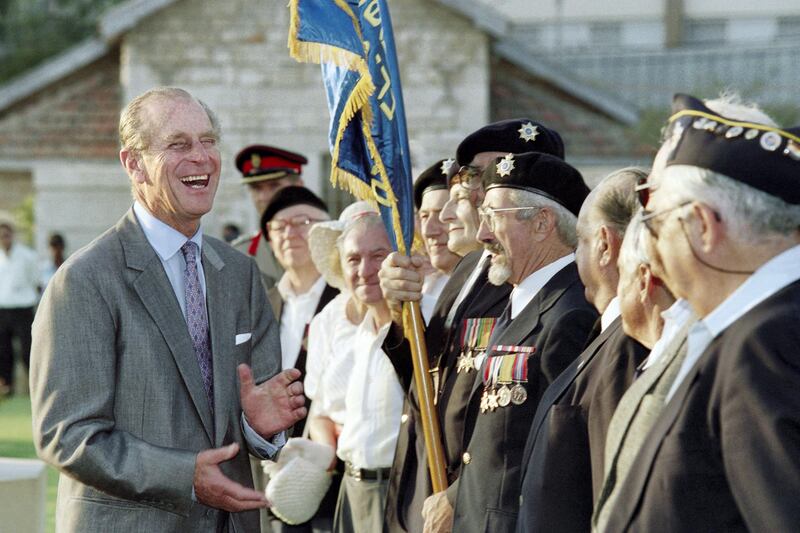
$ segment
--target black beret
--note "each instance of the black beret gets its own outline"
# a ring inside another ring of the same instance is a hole
[[[307,158],[300,154],[267,145],[252,145],[240,150],[235,159],[236,168],[243,174],[242,184],[246,184],[261,181],[277,179],[287,176],[301,175],[303,165],[307,164]]]
[[[564,159],[564,144],[560,135],[554,130],[548,128],[542,124],[527,118],[519,118],[496,122],[485,126],[467,136],[459,145],[457,149],[457,161],[460,166],[468,165],[476,154],[484,152],[523,153],[533,151],[550,154],[559,158]]]
[[[417,210],[421,209],[422,198],[425,193],[434,190],[447,190],[447,180],[453,168],[457,168],[455,161],[452,159],[440,160],[424,171],[419,175],[414,183],[414,200]]]
[[[800,128],[781,129],[765,125],[728,119],[713,112],[699,100],[689,95],[677,94],[673,100],[673,114],[670,118],[664,145],[670,145],[672,151],[667,156],[667,165],[689,165],[706,169],[721,174],[794,205],[800,204]]]
[[[559,158],[548,154],[536,152],[529,152],[521,154],[509,154],[504,157],[499,157],[483,172],[483,183],[486,191],[496,188],[511,188],[529,191],[543,196],[560,204],[577,216],[584,201],[590,191],[579,171]]]
[[[260,228],[264,237],[268,239],[267,225],[279,211],[292,206],[302,204],[314,207],[328,213],[328,208],[324,201],[319,198],[310,190],[302,186],[288,186],[281,189],[275,194],[266,208],[260,220]]]

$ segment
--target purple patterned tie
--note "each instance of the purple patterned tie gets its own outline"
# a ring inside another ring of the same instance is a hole
[[[198,249],[198,245],[192,241],[188,241],[181,247],[186,263],[186,267],[184,271],[185,293],[186,317],[187,325],[199,366],[210,408],[213,412],[213,374],[208,321],[205,299],[200,281],[196,262]]]

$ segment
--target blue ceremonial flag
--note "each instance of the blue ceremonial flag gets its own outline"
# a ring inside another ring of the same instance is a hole
[[[331,180],[334,185],[348,190],[360,199],[370,201],[377,205],[395,249],[405,253],[410,252],[414,231],[412,180],[408,142],[400,78],[389,10],[385,0],[290,0],[289,48],[291,56],[299,61],[320,63],[330,112],[329,142],[332,158]]]

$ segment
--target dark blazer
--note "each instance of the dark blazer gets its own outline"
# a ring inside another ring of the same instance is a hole
[[[478,265],[481,253],[473,252],[460,261],[440,296],[426,332],[426,339],[433,366],[438,368],[437,412],[440,422],[449,477],[453,478],[460,463],[463,414],[467,396],[477,372],[463,373],[452,372],[460,350],[459,343],[461,326],[466,318],[497,317],[504,307],[511,289],[510,285],[496,286],[487,283],[487,264],[455,311],[451,309],[460,290]],[[384,531],[400,532],[421,530],[421,504],[432,492],[422,431],[416,389],[411,386],[406,401],[392,470],[385,514]],[[386,350],[393,359],[405,359],[406,363],[410,362],[410,353],[402,351],[403,345],[397,345]],[[440,353],[434,356],[430,346],[438,346]],[[398,362],[395,366],[402,369],[404,365]]]
[[[722,332],[706,349],[681,384],[650,432],[620,489],[620,496],[610,515],[608,531],[651,531],[672,532],[715,531],[757,531],[784,532],[797,531],[800,524],[800,402],[800,362],[797,355],[800,344],[800,284],[798,280],[756,306]]]
[[[463,463],[459,478],[447,491],[456,493],[453,532],[506,532],[514,530],[519,505],[520,479],[523,450],[540,397],[548,386],[580,353],[597,315],[596,310],[584,298],[584,287],[579,278],[576,265],[572,262],[554,275],[505,330],[493,336],[491,344],[534,346],[537,351],[528,358],[527,400],[520,405],[511,405],[480,414],[480,400],[483,390],[482,378],[477,378],[472,389],[467,409],[463,439],[464,444]]]
[[[627,388],[633,381],[636,368],[646,357],[649,350],[624,333],[619,316],[583,352],[554,382],[545,392],[535,414],[523,457],[523,469],[517,532],[549,532],[553,531],[582,533],[589,532],[594,501],[602,485],[604,469],[603,462],[607,429],[617,404]]]

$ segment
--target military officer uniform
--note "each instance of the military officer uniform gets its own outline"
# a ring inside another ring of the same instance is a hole
[[[307,159],[302,155],[285,150],[265,145],[252,145],[245,148],[238,153],[235,160],[237,168],[243,176],[241,182],[245,185],[258,182],[276,180],[288,177],[297,177],[301,176],[303,165],[307,164]],[[231,246],[241,252],[254,258],[262,274],[265,286],[271,287],[279,280],[283,273],[283,269],[275,258],[271,248],[264,242],[262,230],[250,234],[244,235],[231,242]]]

